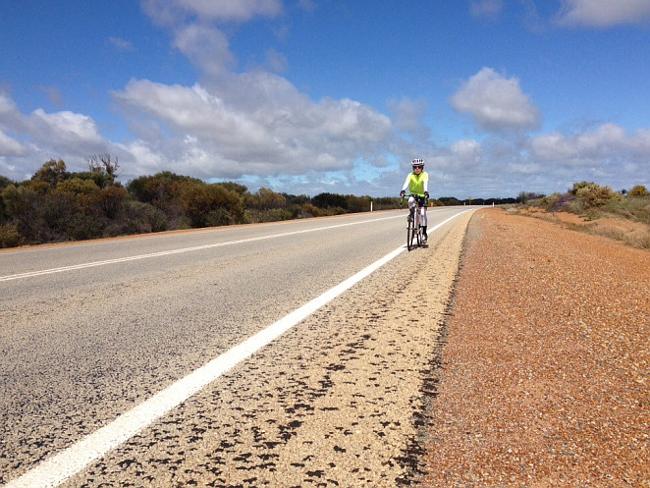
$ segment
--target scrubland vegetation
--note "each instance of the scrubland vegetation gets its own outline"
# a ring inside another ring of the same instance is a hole
[[[313,196],[278,193],[264,187],[252,193],[245,186],[231,182],[211,183],[166,171],[150,176],[141,176],[124,185],[117,180],[119,165],[117,159],[108,154],[90,156],[87,172],[69,172],[63,160],[49,160],[28,180],[16,183],[0,175],[0,247],[11,247],[19,245],[76,240],[169,230],[274,221],[368,211],[372,197],[323,193]],[[372,198],[374,210],[399,208],[401,204],[399,197]],[[465,203],[453,197],[443,197],[432,201],[432,205],[455,205]],[[473,200],[469,203],[490,203],[494,200]],[[515,202],[514,198],[495,201],[500,203]]]
[[[637,247],[650,249],[650,193],[644,185],[637,185],[628,190],[615,191],[607,186],[602,186],[592,182],[583,181],[574,184],[567,192],[548,195],[542,195],[522,192],[519,196],[519,201],[526,207],[542,208],[549,212],[570,212],[581,216],[588,222],[594,222],[600,219],[610,218],[623,219],[640,224],[638,229],[633,232],[626,232],[615,226],[603,226],[586,225],[574,226],[575,229],[606,235],[626,242]]]

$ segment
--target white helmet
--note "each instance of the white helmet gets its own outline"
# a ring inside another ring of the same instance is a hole
[[[411,162],[413,169],[414,169],[417,167],[424,168],[424,163],[423,159],[413,159]]]

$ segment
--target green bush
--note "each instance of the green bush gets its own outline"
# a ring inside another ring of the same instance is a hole
[[[610,187],[598,185],[594,183],[590,183],[582,186],[576,189],[575,193],[577,205],[581,207],[583,211],[593,208],[602,207],[606,204],[613,201],[617,201],[621,199],[620,195],[612,190]]]

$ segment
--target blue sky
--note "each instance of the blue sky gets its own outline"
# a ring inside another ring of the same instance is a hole
[[[19,180],[30,176],[47,158],[63,158],[71,169],[83,169],[90,154],[106,151],[120,158],[122,180],[166,170],[214,181],[227,179],[293,193],[341,192],[382,196],[396,194],[413,157],[425,158],[434,196],[509,196],[523,191],[562,192],[576,180],[594,180],[618,189],[650,183],[650,0],[495,0],[386,2],[317,0],[265,0],[21,1],[0,0],[0,174]]]

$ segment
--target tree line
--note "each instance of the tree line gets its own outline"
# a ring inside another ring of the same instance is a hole
[[[0,175],[0,247],[10,247],[19,245],[76,240],[169,230],[296,219],[368,211],[372,200],[373,210],[395,209],[404,205],[398,197],[373,198],[367,195],[363,196],[323,193],[313,196],[279,193],[265,187],[251,193],[246,186],[232,182],[208,183],[199,179],[166,171],[133,179],[125,185],[118,181],[119,161],[108,153],[89,157],[88,171],[70,172],[63,160],[49,160],[29,179],[18,183]],[[442,197],[429,202],[433,206],[472,204],[514,203],[517,199],[472,199],[460,200],[454,197]]]

